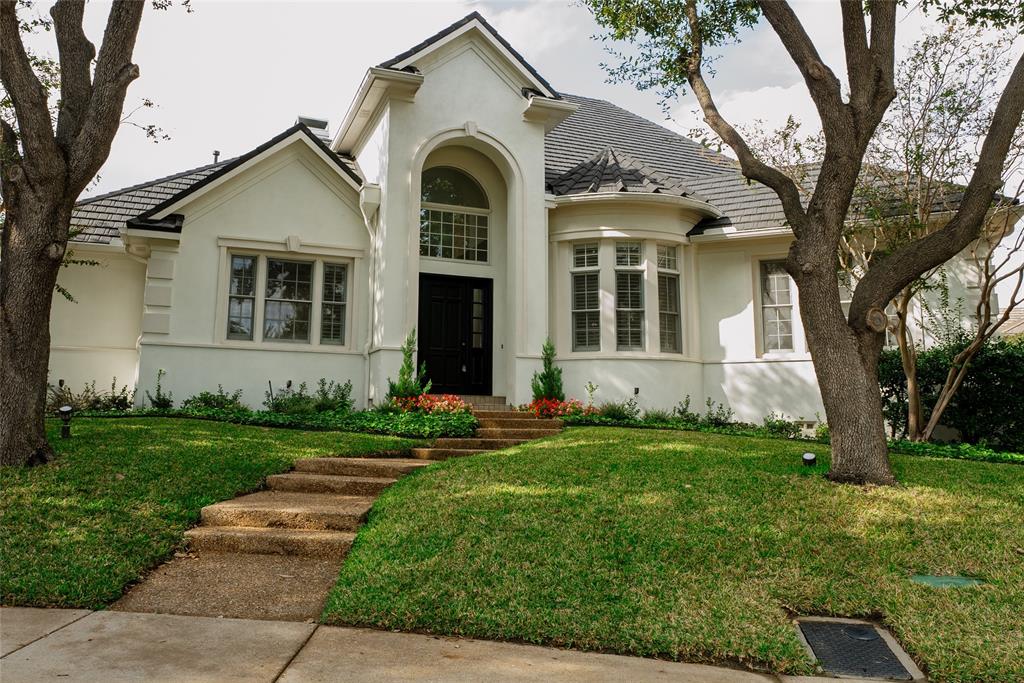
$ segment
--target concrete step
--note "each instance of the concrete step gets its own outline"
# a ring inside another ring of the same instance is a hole
[[[374,477],[344,476],[295,472],[268,476],[267,481],[268,488],[272,490],[281,491],[315,493],[329,493],[360,496],[375,496],[394,483],[396,479],[388,477]]]
[[[528,412],[509,410],[473,410],[472,413],[478,419],[527,419],[534,420],[538,419],[536,415]]]
[[[554,435],[560,432],[556,429],[539,429],[517,428],[480,428],[475,432],[475,437],[485,439],[508,439],[527,440],[541,438]]]
[[[295,467],[296,472],[332,475],[341,475],[371,477],[396,478],[428,465],[418,459],[406,458],[361,458],[330,457],[304,459],[296,462]]]
[[[214,552],[293,555],[323,558],[342,558],[348,551],[355,537],[354,533],[339,531],[305,530],[268,528],[199,526],[185,532],[190,547],[194,550],[204,552]]]
[[[526,418],[517,417],[513,418],[478,418],[481,428],[536,429],[534,430],[545,429],[556,431],[562,429],[563,425],[562,420],[550,419]]]
[[[474,438],[439,438],[434,442],[434,447],[439,448],[473,449],[492,450],[497,450],[510,447],[524,443],[528,439],[508,439],[500,438],[496,439]]]
[[[345,496],[329,494],[292,493],[276,491],[263,491],[204,507],[200,512],[203,525],[214,527],[257,527],[320,530],[355,531],[364,520],[373,502],[373,497]]]
[[[487,449],[449,448],[412,448],[414,457],[420,458],[426,460],[444,460],[455,457],[462,457],[491,452]]]

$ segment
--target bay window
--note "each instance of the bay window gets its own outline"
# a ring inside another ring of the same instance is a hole
[[[600,351],[600,297],[598,243],[574,245],[573,250],[571,281],[571,303],[572,347],[573,351]]]
[[[642,351],[644,347],[644,273],[641,269],[641,242],[620,242],[615,244],[615,260],[616,270],[615,275],[616,339],[617,351]]]
[[[682,349],[681,328],[681,314],[677,249],[673,246],[658,245],[657,249],[660,347],[662,352],[681,353]]]

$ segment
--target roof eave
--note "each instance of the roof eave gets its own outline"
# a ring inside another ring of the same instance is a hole
[[[578,109],[579,105],[563,100],[556,100],[545,97],[531,96],[523,112],[523,119],[530,122],[543,123],[545,134],[551,131],[556,126],[570,116]]]
[[[600,192],[592,193],[561,195],[550,195],[546,198],[556,206],[562,206],[589,203],[627,203],[658,204],[692,210],[704,216],[711,218],[719,218],[724,214],[716,207],[709,203],[689,196],[685,196],[657,193],[621,192]]]
[[[359,141],[367,125],[371,123],[374,115],[385,97],[392,97],[411,102],[424,79],[422,74],[379,67],[371,67],[367,71],[331,144],[331,149],[340,153],[351,154]]]

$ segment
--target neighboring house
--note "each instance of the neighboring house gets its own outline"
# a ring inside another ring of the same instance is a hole
[[[329,137],[325,121],[306,119],[241,157],[83,200],[74,214],[74,255],[103,263],[64,269],[59,280],[79,301],[55,297],[50,380],[103,385],[112,377],[151,391],[159,369],[167,371],[162,383],[179,400],[207,388],[243,389],[246,402],[258,406],[267,387],[327,378],[352,381],[358,405],[380,403],[401,362],[400,345],[413,327],[435,392],[507,396],[515,404],[528,402],[544,339],[554,339],[568,394],[580,397],[588,380],[599,385],[598,401],[635,397],[641,406],[669,408],[689,394],[697,407],[707,398],[730,405],[739,419],[758,420],[770,411],[811,419],[822,410],[792,282],[780,265],[793,238],[774,193],[743,178],[732,160],[607,102],[559,93],[475,12],[401,55],[368,70],[338,130]]]

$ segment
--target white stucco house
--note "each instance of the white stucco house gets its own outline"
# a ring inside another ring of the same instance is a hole
[[[102,264],[65,268],[59,278],[78,303],[54,297],[50,383],[121,382],[152,390],[159,368],[167,371],[162,384],[180,400],[203,389],[244,389],[243,400],[257,407],[269,383],[351,379],[359,406],[381,401],[401,362],[400,345],[413,327],[436,392],[506,396],[511,404],[527,403],[544,339],[554,339],[568,394],[582,398],[587,381],[599,384],[598,401],[635,397],[643,407],[669,408],[689,394],[697,407],[707,398],[730,405],[739,419],[757,420],[771,410],[812,420],[822,410],[792,282],[779,265],[792,239],[772,191],[746,182],[732,160],[608,102],[558,92],[475,12],[413,48],[369,70],[338,126],[329,134],[326,120],[306,119],[239,157],[81,201],[73,220],[75,254]]]

